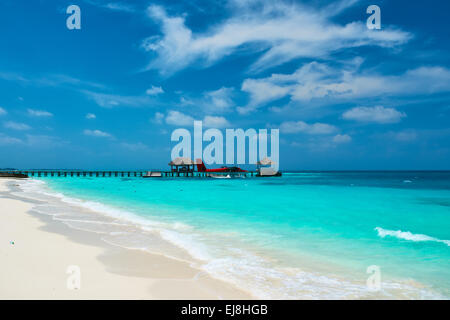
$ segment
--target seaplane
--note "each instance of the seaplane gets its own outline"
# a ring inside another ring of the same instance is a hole
[[[209,173],[208,177],[215,178],[230,178],[233,176],[240,176],[239,173],[245,173],[249,171],[242,169],[238,167],[230,167],[224,166],[220,168],[210,169],[207,168],[201,159],[196,159],[196,161],[197,171],[200,172]]]

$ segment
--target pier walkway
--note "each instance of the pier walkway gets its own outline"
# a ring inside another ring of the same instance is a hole
[[[15,175],[13,174],[21,175],[25,175],[29,177],[145,177],[149,172],[160,173],[162,177],[208,177],[212,174],[208,172],[199,172],[195,171],[185,172],[168,171],[154,170],[121,171],[110,171],[96,170],[92,171],[78,170],[72,170],[31,169],[27,170],[0,170],[0,173]],[[214,173],[214,175],[225,175],[237,176],[235,175],[250,177],[256,176],[257,172],[255,171],[249,171],[247,172],[228,172]]]

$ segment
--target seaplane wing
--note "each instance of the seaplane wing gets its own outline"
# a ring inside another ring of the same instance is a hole
[[[198,172],[207,172],[216,173],[235,172],[247,172],[247,170],[244,170],[238,167],[225,167],[213,169],[207,169],[205,165],[202,161],[201,159],[196,159],[196,163]]]

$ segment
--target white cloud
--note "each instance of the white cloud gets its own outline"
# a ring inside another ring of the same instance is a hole
[[[250,94],[250,104],[245,107],[239,107],[237,112],[244,114],[254,110],[258,105],[274,100],[279,99],[285,97],[289,92],[291,88],[280,86],[269,81],[263,81],[251,79],[247,79],[243,82],[241,90],[246,92]]]
[[[198,109],[209,115],[226,113],[232,111],[232,107],[235,105],[232,98],[234,94],[234,88],[230,87],[222,87],[216,90],[206,91],[202,92],[200,96],[194,97],[185,96],[181,96],[179,106],[194,106]]]
[[[39,110],[27,109],[28,115],[35,117],[52,117],[53,115],[53,114],[47,111]]]
[[[45,135],[36,135],[26,134],[24,140],[19,139],[14,137],[7,136],[0,132],[0,146],[15,145],[23,145],[28,147],[49,148],[61,146],[68,144],[68,142],[63,140],[58,137],[49,136]]]
[[[39,149],[48,148],[58,147],[69,144],[68,142],[61,139],[62,138],[43,135],[35,135],[29,134],[25,135],[25,139],[23,140],[16,138],[8,136],[0,132],[0,146],[15,145],[23,145],[28,147],[39,148]]]
[[[135,143],[131,143],[123,142],[119,144],[124,148],[134,152],[139,151],[149,151],[150,149],[148,146],[140,142]]]
[[[23,143],[23,141],[17,138],[11,137],[6,135],[2,133],[0,133],[0,146],[9,145],[11,145]]]
[[[195,119],[191,116],[175,110],[170,110],[165,118],[166,123],[170,125],[181,126],[192,126]],[[204,127],[215,128],[221,128],[228,127],[231,125],[226,118],[219,116],[212,116],[206,115],[202,121]],[[157,117],[155,114],[155,118],[158,118],[161,122],[164,116],[160,113],[157,113]]]
[[[62,138],[52,136],[44,135],[33,135],[27,134],[25,144],[31,147],[46,148],[51,148],[58,147],[69,144],[67,141],[60,139]]]
[[[338,134],[333,137],[333,142],[338,143],[347,143],[352,141],[352,137],[346,134],[340,135],[342,134]]]
[[[9,129],[21,131],[29,130],[32,128],[26,124],[22,123],[20,123],[12,121],[8,121],[4,123],[4,127]]]
[[[347,120],[352,120],[360,122],[365,122],[380,123],[384,124],[389,123],[395,123],[400,122],[402,118],[406,117],[406,113],[400,112],[393,108],[386,108],[382,106],[376,106],[374,107],[357,107],[349,110],[343,113],[342,117]]]
[[[205,116],[203,120],[203,124],[205,127],[216,128],[220,128],[229,127],[230,125],[230,123],[223,117],[209,116]]]
[[[425,142],[432,144],[439,143],[436,141],[441,141],[450,137],[450,128],[424,129],[417,129],[410,128],[397,131],[390,131],[383,133],[376,133],[371,136],[384,144],[394,142],[408,143]]]
[[[332,17],[337,13],[330,8],[326,10],[317,10],[298,4],[286,4],[281,2],[263,1],[257,3],[245,1],[237,5],[230,5],[231,16],[202,33],[195,33],[186,26],[184,15],[169,16],[163,7],[155,5],[148,6],[147,14],[154,21],[160,25],[162,36],[153,36],[144,40],[142,45],[145,50],[157,53],[155,58],[150,63],[148,68],[160,70],[162,74],[170,74],[186,67],[196,62],[200,62],[203,66],[208,66],[237,51],[245,51],[262,52],[261,56],[252,66],[252,70],[261,70],[281,64],[300,57],[315,58],[319,57],[324,58],[333,52],[344,48],[350,48],[368,45],[372,46],[391,47],[407,42],[411,37],[409,33],[396,29],[386,27],[376,32],[367,29],[364,21],[357,21],[342,25],[332,21]],[[355,2],[353,1],[342,1],[340,7],[336,5],[335,9],[342,10]]]
[[[135,11],[134,7],[124,3],[120,3],[116,2],[118,3],[108,3],[102,6],[105,8],[116,11],[133,12]]]
[[[105,108],[124,107],[137,107],[150,106],[154,104],[154,100],[153,100],[148,96],[144,95],[140,96],[128,96],[122,95],[101,93],[89,91],[83,91],[88,97],[92,99],[100,106]]]
[[[0,79],[17,82],[26,83],[31,82],[32,80],[25,77],[18,73],[12,72],[0,72]]]
[[[180,126],[192,126],[193,124],[194,118],[178,111],[170,110],[172,111],[169,111],[166,117],[166,123],[171,125]]]
[[[164,93],[164,91],[161,86],[157,87],[152,85],[151,88],[147,89],[146,92],[147,95],[156,95]]]
[[[164,119],[164,114],[160,112],[156,112],[153,119],[151,119],[151,122],[158,123],[156,124],[161,124]]]
[[[85,115],[86,119],[96,119],[96,115],[92,113],[89,113]]]
[[[2,115],[6,115],[7,113],[7,112],[4,108],[0,107],[0,117]]]
[[[280,131],[287,134],[292,133],[304,133],[312,135],[316,135],[329,134],[336,132],[338,130],[335,126],[323,123],[319,123],[309,124],[305,122],[301,121],[287,121],[280,124]]]
[[[243,82],[242,89],[250,94],[250,103],[238,111],[245,113],[274,100],[289,96],[291,101],[306,102],[313,100],[322,102],[333,101],[337,99],[346,100],[361,98],[400,95],[416,95],[450,91],[450,70],[442,67],[421,67],[407,71],[399,75],[383,75],[375,73],[361,73],[358,61],[354,61],[338,68],[332,68],[325,64],[314,62],[306,64],[291,74],[273,74],[269,77],[257,79],[247,79]]]
[[[417,136],[417,132],[414,130],[404,130],[399,132],[393,133],[393,135],[394,139],[400,142],[410,142],[416,140]]]
[[[110,134],[109,133],[98,130],[91,130],[87,129],[83,131],[84,135],[98,137],[108,138],[112,138],[113,136]]]
[[[390,145],[394,142],[406,143],[410,143],[414,142],[420,138],[421,141],[436,141],[436,140],[450,135],[450,129],[429,129],[423,130],[409,129],[405,129],[400,131],[390,131],[383,133],[376,133],[371,136],[383,144],[389,143]]]
[[[234,104],[234,103],[231,97],[233,93],[234,88],[223,87],[219,89],[212,91],[208,91],[204,93],[204,98],[202,102],[203,108],[206,113],[214,114],[219,113],[223,113],[229,111]]]
[[[36,77],[30,77],[23,75],[19,73],[11,72],[0,72],[0,79],[11,81],[18,82],[24,85],[42,86],[55,87],[69,87],[73,89],[77,89],[80,87],[101,88],[105,88],[105,86],[101,84],[89,81],[82,80],[68,75],[60,74],[49,74],[43,75]]]
[[[97,7],[107,9],[114,11],[118,11],[131,13],[136,11],[135,7],[127,3],[123,2],[106,2],[102,0],[98,1],[99,0],[83,0],[86,2]]]
[[[195,102],[189,98],[182,96],[180,98],[180,105],[183,106],[190,106],[195,105]]]

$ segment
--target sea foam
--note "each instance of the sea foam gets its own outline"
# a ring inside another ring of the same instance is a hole
[[[63,218],[57,213],[61,210],[53,210],[48,213],[59,217],[54,220],[63,220],[71,226],[77,228],[104,233],[103,240],[111,244],[134,249],[151,249],[155,246],[155,242],[166,241],[188,252],[191,257],[198,261],[194,266],[214,277],[233,284],[239,288],[248,291],[257,298],[274,299],[296,299],[300,298],[315,299],[332,299],[373,298],[377,295],[366,288],[365,283],[350,281],[330,275],[325,275],[296,268],[290,268],[274,265],[264,255],[256,254],[250,250],[229,246],[216,247],[218,241],[211,241],[206,234],[198,234],[194,227],[180,222],[169,223],[142,217],[132,212],[98,202],[84,200],[68,196],[50,189],[45,182],[37,180],[31,180],[21,184],[21,189],[29,196],[38,200],[54,198],[58,199],[58,208],[60,201],[70,206],[75,210],[79,207],[103,214],[117,220],[111,221],[85,221],[71,215]],[[428,290],[419,290],[406,284],[383,282],[384,290],[379,294],[383,297],[390,297],[395,290],[402,298],[441,298]],[[174,258],[183,258],[180,252],[163,250],[164,255]],[[393,231],[376,228],[382,238]],[[128,226],[127,222],[136,229],[122,229],[117,228]],[[105,226],[100,229],[98,225]]]
[[[448,246],[450,246],[450,240],[442,240],[437,238],[422,234],[415,234],[408,231],[394,230],[392,230],[384,229],[380,227],[376,227],[375,229],[380,237],[383,238],[387,236],[395,237],[396,238],[411,241],[418,242],[429,241],[443,243],[447,245]]]

